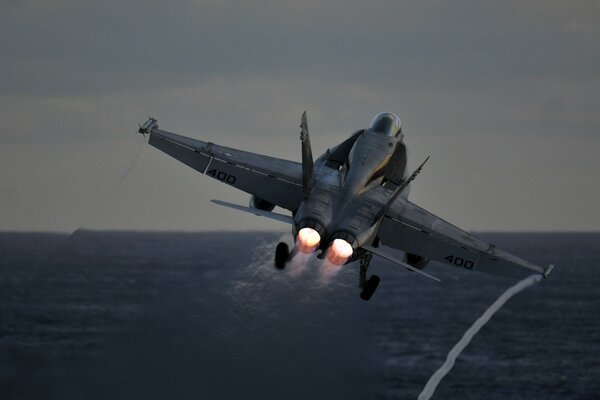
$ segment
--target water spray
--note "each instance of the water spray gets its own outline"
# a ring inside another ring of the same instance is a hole
[[[321,286],[325,286],[329,284],[334,276],[336,276],[341,269],[342,269],[342,265],[337,265],[331,262],[326,258],[322,262],[322,263],[319,269],[319,282]]]
[[[464,334],[460,341],[450,350],[444,363],[430,378],[422,391],[418,396],[418,400],[426,400],[430,399],[440,382],[448,373],[454,365],[456,359],[467,346],[473,338],[479,331],[502,306],[513,296],[530,286],[541,281],[543,275],[531,275],[508,289],[484,312]]]
[[[292,277],[297,277],[305,272],[312,256],[312,254],[307,254],[297,251],[293,255],[289,262],[288,261],[287,269]]]

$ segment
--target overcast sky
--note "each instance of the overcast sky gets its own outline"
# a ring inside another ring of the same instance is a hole
[[[246,204],[249,196],[199,174],[146,144],[122,186],[103,202],[132,162],[142,138],[134,131],[151,114],[165,130],[265,154],[300,160],[298,126],[302,110],[308,110],[314,153],[320,153],[369,123],[379,111],[394,111],[402,120],[412,169],[428,155],[432,158],[412,187],[411,200],[467,230],[600,230],[600,3],[596,1],[386,1],[376,2],[322,1],[153,1],[7,0],[0,3],[0,230],[38,230],[69,231],[78,228],[201,230],[286,228],[277,224],[213,205],[209,200],[215,198]]]

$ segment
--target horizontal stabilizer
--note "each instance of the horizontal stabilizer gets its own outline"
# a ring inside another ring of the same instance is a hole
[[[441,280],[418,269],[402,261],[397,258],[382,251],[376,248],[369,246],[362,246],[363,249],[372,253],[393,263],[397,264],[406,268],[412,271],[420,274],[426,277],[434,280],[441,283]]]
[[[215,204],[241,211],[268,218],[281,222],[292,224],[294,223],[293,217],[286,215],[272,212],[249,207],[214,199],[210,201]]]

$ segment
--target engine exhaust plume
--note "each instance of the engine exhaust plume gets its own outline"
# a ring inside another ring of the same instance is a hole
[[[296,248],[300,253],[309,254],[313,253],[318,247],[320,243],[321,238],[319,233],[314,229],[307,227],[300,229],[297,235],[296,240]]]
[[[328,285],[331,281],[337,274],[342,269],[341,265],[335,265],[331,263],[328,259],[324,259],[321,264],[321,268],[319,270],[319,280],[320,286],[324,286]]]
[[[327,261],[336,266],[340,266],[346,263],[353,253],[352,245],[345,240],[337,238],[333,241],[329,247],[326,254]]]
[[[306,271],[306,269],[311,258],[311,254],[307,254],[295,251],[288,265],[287,269],[289,273],[292,277],[297,277]]]

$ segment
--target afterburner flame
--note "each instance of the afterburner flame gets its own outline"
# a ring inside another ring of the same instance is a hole
[[[296,240],[296,249],[300,252],[306,254],[310,254],[314,252],[319,245],[321,238],[319,233],[315,230],[309,227],[305,227],[300,230],[297,235]]]
[[[326,254],[326,257],[329,262],[337,266],[340,266],[346,263],[348,259],[352,256],[353,252],[352,245],[345,240],[341,239],[335,239],[329,247]]]

